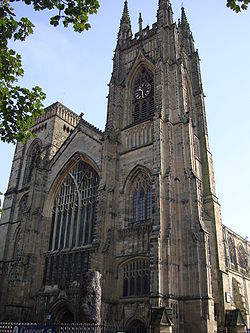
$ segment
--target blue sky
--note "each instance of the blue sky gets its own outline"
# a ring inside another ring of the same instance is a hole
[[[249,63],[250,45],[250,10],[237,14],[226,8],[225,0],[185,0],[184,5],[201,61],[201,70],[205,95],[210,147],[213,157],[215,173],[217,195],[222,208],[222,215],[223,223],[243,236],[250,235],[248,206],[250,195],[250,127],[249,123],[250,87],[250,67]],[[25,74],[20,83],[29,87],[36,85],[41,86],[47,95],[45,107],[56,101],[60,101],[76,113],[84,112],[85,119],[103,130],[105,124],[108,86],[112,70],[112,60],[120,20],[123,8],[123,0],[100,0],[101,6],[98,13],[90,18],[92,28],[87,32],[80,34],[73,32],[71,28],[67,29],[61,27],[55,28],[50,26],[48,12],[40,13],[34,13],[30,6],[26,6],[21,3],[16,3],[16,12],[18,16],[29,16],[32,20],[36,27],[33,35],[24,43],[16,43],[12,46],[22,55]],[[154,0],[129,0],[129,9],[134,34],[138,29],[138,13],[142,12],[143,26],[152,25],[156,20],[158,1]],[[0,191],[5,192],[7,188],[9,174],[15,146],[0,143],[1,154],[2,158],[1,168]],[[172,0],[175,21],[180,17],[182,0]]]

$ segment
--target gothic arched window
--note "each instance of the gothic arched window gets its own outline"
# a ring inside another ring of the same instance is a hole
[[[144,296],[149,294],[149,285],[150,287],[149,278],[149,260],[145,259],[136,259],[131,261],[130,261],[125,264],[121,267],[121,272],[123,288],[122,287],[123,293],[123,297],[136,296]]]
[[[132,185],[130,188],[130,195],[131,201],[132,201],[130,205],[132,212],[131,217],[132,215],[132,221],[133,223],[146,221],[151,219],[152,215],[152,191],[151,184],[150,180],[148,176],[142,172],[133,180]]]
[[[97,190],[99,182],[99,178],[95,170],[89,165],[82,161],[80,161],[68,174],[61,185],[54,201],[54,205],[52,215],[51,231],[50,235],[49,250],[60,250],[90,244],[92,241],[92,232],[93,226],[96,216],[96,208]]]
[[[132,122],[134,123],[145,120],[153,116],[154,110],[154,83],[153,74],[147,69],[143,66],[141,67],[136,76],[133,84],[132,91],[133,96],[132,99],[132,110],[133,108],[132,117]]]
[[[46,255],[45,261],[43,283],[51,285],[57,284],[62,286],[73,281],[80,281],[82,273],[89,269],[89,251],[86,245],[92,244],[94,223],[96,219],[97,191],[99,184],[99,177],[96,171],[88,164],[81,159],[67,174],[58,190],[54,200],[54,204],[52,212],[50,236],[49,239],[49,250]]]
[[[242,244],[241,243],[238,247],[238,258],[239,266],[244,269],[247,269],[248,261],[247,254]]]
[[[27,155],[25,170],[23,183],[24,185],[28,185],[30,183],[32,176],[33,171],[34,169],[38,164],[40,160],[41,150],[41,143],[40,141],[36,141],[30,145]]]

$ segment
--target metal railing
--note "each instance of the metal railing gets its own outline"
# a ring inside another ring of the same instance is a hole
[[[4,322],[0,322],[0,333],[154,333],[154,329],[151,327],[143,328],[145,327],[132,327],[128,328],[112,326],[104,325],[99,325],[82,323],[66,324],[48,324],[26,323]]]

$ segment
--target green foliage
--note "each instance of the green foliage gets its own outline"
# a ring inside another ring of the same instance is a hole
[[[68,27],[69,23],[73,25],[73,29],[78,32],[82,32],[84,30],[89,30],[90,26],[88,19],[89,14],[97,13],[98,7],[99,9],[99,4],[98,0],[22,0],[25,4],[29,5],[33,5],[34,9],[37,11],[48,9],[50,10],[54,9],[58,11],[57,15],[51,17],[50,24],[54,26],[57,26],[61,20],[64,26],[64,27]],[[12,2],[17,0],[9,0]]]
[[[27,18],[22,17],[19,21],[15,19],[14,9],[10,7],[10,2],[14,2],[19,0],[0,0],[0,139],[4,142],[15,143],[17,140],[23,142],[32,135],[30,129],[34,122],[35,118],[43,113],[43,102],[45,95],[39,87],[35,86],[30,90],[26,88],[16,85],[19,77],[23,76],[24,72],[22,67],[21,56],[8,47],[9,41],[24,41],[33,31],[34,24]],[[57,15],[51,17],[50,24],[56,27],[61,20],[65,28],[72,24],[74,31],[81,32],[90,28],[88,17],[89,14],[97,13],[100,3],[96,0],[78,0],[74,1],[70,0],[23,0],[25,4],[32,5],[36,11],[48,9],[58,10]]]
[[[42,102],[45,98],[45,95],[39,87],[35,87],[30,90],[19,86],[15,84],[20,76],[24,74],[21,63],[21,56],[8,47],[8,43],[11,39],[15,40],[24,41],[28,35],[33,32],[33,24],[26,18],[22,18],[18,21],[14,19],[15,15],[12,9],[7,2],[1,0],[0,7],[0,139],[4,142],[14,142],[19,141],[23,142],[27,137],[31,136],[30,128],[34,122],[34,118],[42,113]]]
[[[227,7],[228,7],[238,13],[239,12],[242,10],[246,10],[248,9],[248,5],[250,2],[250,0],[227,0]]]

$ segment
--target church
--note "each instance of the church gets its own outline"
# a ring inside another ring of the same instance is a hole
[[[46,107],[44,115],[37,119],[31,131],[37,136],[22,143],[17,143],[0,223],[0,321],[27,322],[77,323],[94,322],[92,309],[100,308],[98,320],[103,324],[144,333],[151,327],[155,332],[182,333],[246,332],[250,327],[249,311],[250,307],[250,243],[222,224],[219,204],[215,191],[213,163],[209,145],[199,58],[184,8],[179,23],[174,22],[170,0],[159,0],[156,22],[150,27],[143,28],[141,16],[139,20],[139,31],[132,35],[128,3],[125,1],[118,34],[109,89],[106,126],[103,132],[58,102]],[[86,289],[92,290],[86,302]]]

